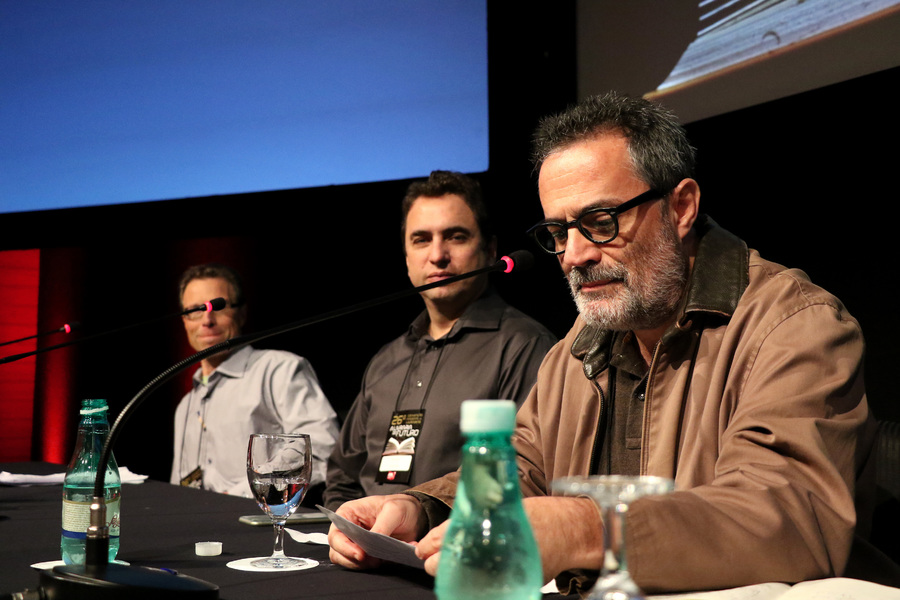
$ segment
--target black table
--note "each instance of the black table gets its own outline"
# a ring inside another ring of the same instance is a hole
[[[270,526],[251,526],[237,522],[241,515],[262,514],[255,501],[148,480],[141,484],[122,486],[122,510],[121,543],[118,558],[134,565],[168,568],[219,585],[222,600],[258,599],[349,598],[423,600],[434,600],[432,577],[419,570],[401,566],[389,566],[370,572],[350,571],[329,562],[327,545],[297,544],[285,534],[285,550],[288,555],[312,558],[320,563],[316,568],[285,573],[256,573],[229,569],[225,563],[240,558],[271,555],[274,533]],[[0,486],[0,594],[36,588],[40,577],[30,564],[60,559],[61,486],[41,486],[23,487]],[[63,471],[64,467],[39,463],[0,464],[0,471],[41,474]],[[223,554],[215,557],[195,556],[194,545],[197,541],[223,541]],[[327,532],[328,524],[291,525],[305,532]]]

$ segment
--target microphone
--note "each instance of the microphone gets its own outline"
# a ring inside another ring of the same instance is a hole
[[[507,256],[502,257],[499,262],[503,262],[507,267],[502,272],[508,273],[530,269],[534,263],[534,257],[532,253],[526,250],[518,250],[511,253]]]
[[[78,343],[88,341],[141,326],[150,324],[168,319],[174,317],[178,317],[200,311],[212,312],[224,309],[227,304],[226,300],[220,297],[211,300],[199,306],[184,310],[176,313],[129,325],[116,329],[69,341],[28,352],[7,356],[0,359],[0,364],[11,362],[41,353],[69,346]],[[65,325],[57,331],[62,331],[67,327],[71,328],[65,332],[68,333],[76,323]]]
[[[137,393],[122,410],[113,424],[100,456],[100,464],[106,464],[117,434],[135,407],[157,387],[188,366],[211,356],[227,350],[233,350],[270,337],[302,328],[306,326],[333,319],[419,293],[493,271],[508,273],[526,270],[534,264],[533,254],[526,250],[520,250],[503,257],[492,265],[419,286],[403,290],[371,300],[326,312],[321,314],[252,334],[247,334],[228,339],[198,352],[177,363],[156,377]],[[105,472],[99,469],[93,495],[102,499],[104,495],[103,477]]]
[[[9,341],[4,342],[0,342],[0,346],[8,345],[51,334],[63,332],[67,334],[80,326],[80,323],[76,322],[70,322],[72,323],[67,323],[57,329],[51,330]]]
[[[128,599],[157,598],[162,591],[167,597],[218,598],[218,587],[203,581],[181,575],[174,575],[147,568],[108,564],[109,531],[105,524],[106,509],[104,495],[105,470],[100,468],[96,476],[85,547],[86,565],[59,566],[41,572],[40,587],[51,597],[108,598],[127,595]],[[263,339],[335,318],[458,281],[495,271],[509,273],[526,270],[533,264],[533,257],[529,251],[520,250],[502,258],[492,265],[483,268],[391,294],[257,333],[235,337],[198,352],[174,365],[154,379],[138,392],[122,410],[114,422],[101,452],[98,465],[107,464],[114,443],[125,422],[145,398],[160,385],[190,365],[226,350],[232,350]],[[112,588],[108,596],[98,594]],[[108,588],[110,582],[114,582],[116,587]]]
[[[224,298],[219,297],[206,302],[199,306],[182,311],[178,316],[182,316],[200,311],[210,312],[222,310],[226,307],[227,303]]]

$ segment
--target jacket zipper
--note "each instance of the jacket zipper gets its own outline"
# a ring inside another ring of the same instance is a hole
[[[601,429],[601,425],[603,418],[606,403],[605,396],[600,385],[599,385],[596,377],[592,380],[599,393],[600,397],[600,408],[597,420],[595,426],[595,434],[589,464],[589,475],[598,474],[599,469],[599,465],[595,464],[595,459],[599,462],[599,458],[596,454],[600,441]]]
[[[648,450],[649,409],[651,402],[651,393],[654,373],[655,373],[654,367],[656,363],[661,345],[661,340],[655,346],[652,359],[649,367],[644,400],[644,408],[642,422],[642,435],[640,455],[640,475],[647,475],[646,462],[648,459],[647,448]]]

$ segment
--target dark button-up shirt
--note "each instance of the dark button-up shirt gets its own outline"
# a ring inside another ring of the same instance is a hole
[[[360,391],[344,423],[338,443],[329,459],[325,497],[326,507],[334,509],[345,501],[365,496],[395,493],[458,469],[462,439],[459,432],[460,404],[465,399],[511,399],[521,404],[531,389],[543,357],[556,340],[548,330],[489,291],[470,306],[447,335],[437,340],[428,335],[429,317],[425,311],[414,321],[406,333],[383,347],[368,365]],[[398,410],[424,410],[425,414],[409,484],[379,483],[375,481],[392,414]]]

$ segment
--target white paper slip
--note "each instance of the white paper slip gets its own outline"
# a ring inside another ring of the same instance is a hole
[[[328,545],[327,534],[315,532],[311,533],[306,533],[286,527],[284,531],[288,533],[293,540],[299,543],[306,543]]]
[[[62,485],[65,476],[64,472],[45,475],[19,474],[2,471],[0,474],[0,485],[32,486],[35,485]],[[119,467],[119,472],[122,483],[141,483],[149,477],[145,475],[140,475],[133,473],[126,467]]]
[[[412,567],[424,569],[424,562],[415,555],[415,549],[413,545],[382,534],[372,532],[357,525],[318,504],[318,509],[328,516],[334,525],[349,538],[371,556]]]
[[[647,600],[900,600],[900,589],[851,578],[836,577],[802,582],[793,585],[771,582],[715,591],[649,596]]]

